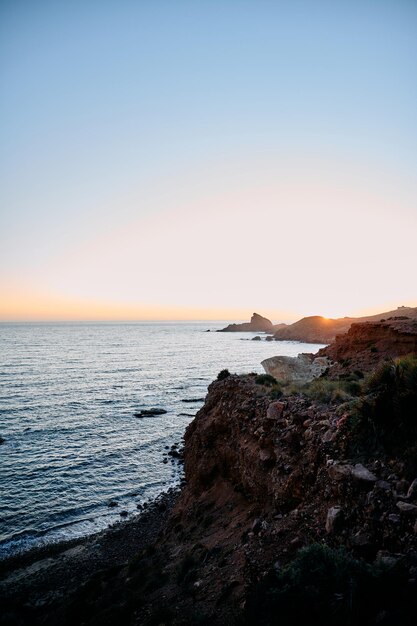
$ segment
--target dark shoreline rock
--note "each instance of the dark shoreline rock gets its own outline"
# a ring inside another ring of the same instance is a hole
[[[167,410],[160,408],[152,408],[150,409],[143,409],[138,412],[134,412],[134,417],[140,418],[147,417],[159,416],[167,413]]]

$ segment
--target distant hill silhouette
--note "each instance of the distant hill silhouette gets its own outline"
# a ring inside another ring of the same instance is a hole
[[[311,316],[305,317],[292,324],[281,324],[273,325],[270,320],[256,313],[253,314],[250,322],[239,324],[231,324],[219,332],[265,332],[274,336],[275,340],[292,340],[310,343],[323,343],[327,344],[335,340],[336,335],[346,333],[350,328],[353,323],[371,321],[378,321],[395,317],[404,317],[413,319],[417,319],[417,307],[407,307],[401,306],[394,310],[370,316],[358,317],[347,317],[332,319],[319,316]]]

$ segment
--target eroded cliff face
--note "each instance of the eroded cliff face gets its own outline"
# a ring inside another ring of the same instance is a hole
[[[380,563],[402,564],[411,580],[417,564],[417,464],[404,462],[406,453],[378,450],[365,440],[358,449],[348,409],[342,404],[327,405],[300,395],[277,398],[273,389],[257,384],[255,376],[231,376],[211,385],[205,404],[187,430],[185,437],[185,471],[187,481],[174,512],[169,529],[163,543],[175,557],[173,568],[178,567],[178,558],[190,560],[187,584],[176,588],[175,597],[181,615],[190,615],[187,593],[193,596],[193,605],[208,622],[216,624],[258,624],[257,611],[263,610],[255,599],[256,610],[253,614],[253,595],[267,573],[292,561],[303,547],[320,544],[336,548],[343,546],[357,559],[376,565]],[[414,442],[409,441],[408,450],[413,456]]]
[[[318,352],[318,356],[329,357],[335,364],[330,371],[333,376],[356,370],[368,372],[387,359],[393,359],[417,352],[417,320],[401,316],[395,316],[389,319],[376,322],[368,322],[352,325],[350,329],[346,334],[338,335],[333,343]]]
[[[226,483],[249,500],[263,507],[275,507],[297,501],[308,482],[309,477],[315,470],[319,450],[311,448],[306,455],[302,424],[308,417],[303,400],[292,400],[290,409],[288,401],[273,400],[264,386],[256,384],[254,376],[231,376],[225,380],[213,383],[210,387],[205,405],[188,428],[185,437],[184,457],[187,486],[181,499],[187,500]]]

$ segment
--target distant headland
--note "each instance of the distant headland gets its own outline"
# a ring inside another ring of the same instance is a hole
[[[347,332],[353,323],[369,322],[375,322],[395,317],[417,319],[417,308],[401,306],[394,310],[370,316],[358,317],[347,317],[332,319],[317,315],[305,317],[291,324],[280,323],[275,325],[268,319],[257,313],[253,313],[250,322],[229,325],[218,332],[262,332],[273,335],[274,339],[278,341],[300,341],[310,343],[330,343],[334,341],[336,336]]]

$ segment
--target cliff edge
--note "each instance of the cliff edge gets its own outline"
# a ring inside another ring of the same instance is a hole
[[[350,334],[327,349],[331,359],[344,359],[350,344],[349,359],[358,353],[358,346],[379,336],[378,351],[365,350],[379,358],[362,370],[356,368],[321,377],[296,388],[286,388],[268,375],[231,375],[225,372],[210,385],[204,406],[186,429],[184,451],[185,483],[179,497],[153,542],[133,549],[128,561],[97,570],[87,583],[63,599],[49,596],[44,604],[15,601],[15,624],[40,624],[209,625],[272,625],[294,626],[298,624],[410,626],[417,621],[417,365],[415,324],[393,319],[389,325],[383,322],[352,327]],[[393,359],[387,346],[400,342],[403,356]]]

